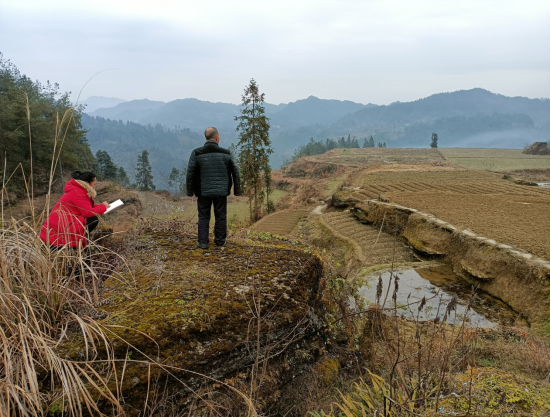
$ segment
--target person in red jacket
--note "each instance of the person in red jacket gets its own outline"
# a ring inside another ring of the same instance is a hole
[[[82,248],[86,246],[86,240],[85,231],[90,232],[97,226],[98,222],[97,216],[103,213],[110,207],[106,201],[96,206],[93,199],[96,195],[95,187],[97,182],[96,177],[92,172],[87,172],[73,171],[71,174],[72,179],[65,184],[64,193],[52,210],[49,216],[42,227],[40,235],[41,240],[52,247],[61,247],[66,246]]]

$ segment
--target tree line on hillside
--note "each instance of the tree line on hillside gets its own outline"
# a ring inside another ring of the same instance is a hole
[[[180,171],[184,170],[191,150],[201,145],[205,141],[203,136],[186,128],[169,128],[159,125],[143,125],[132,122],[125,122],[90,116],[83,114],[83,125],[87,130],[87,136],[91,146],[95,151],[100,149],[108,152],[116,163],[123,167],[131,177],[135,176],[137,158],[143,150],[148,150],[148,159],[152,169],[153,181],[156,188],[168,188],[168,178],[171,172],[169,167],[175,167]]]
[[[58,84],[48,83],[44,84],[32,80],[21,73],[16,66],[0,54],[0,175],[7,181],[7,189],[20,195],[26,192],[46,192],[51,175],[53,181],[75,169],[88,170],[93,168],[95,160],[87,142],[86,133],[81,124],[80,108],[74,108],[69,98],[69,93],[60,93]]]
[[[349,134],[345,140],[344,136],[337,140],[328,138],[324,141],[315,141],[312,137],[307,144],[302,146],[295,150],[292,160],[305,156],[319,155],[331,150],[338,148],[360,148],[359,142],[355,137],[351,138]],[[379,142],[376,146],[373,136],[363,138],[362,146],[363,148],[382,147],[386,147],[386,142]]]
[[[174,164],[172,170],[161,176],[169,189],[183,192],[185,185],[186,167],[181,158],[189,156],[189,151],[201,143],[204,139],[188,129],[169,129],[160,125],[143,126],[136,123],[116,121],[83,115],[81,107],[72,105],[68,93],[60,94],[58,85],[48,83],[44,85],[21,74],[17,67],[0,55],[0,156],[4,162],[0,168],[0,173],[16,193],[46,191],[49,181],[68,177],[68,173],[75,169],[94,171],[99,180],[116,181],[124,185],[147,191],[155,189],[149,148],[166,147],[168,156],[162,163],[165,169],[172,160],[179,161],[180,170]],[[269,165],[269,155],[273,152],[269,135],[270,124],[264,110],[264,95],[252,78],[242,97],[241,115],[234,118],[238,124],[239,142],[232,150],[240,165],[243,193],[250,198],[250,220],[257,220],[265,212],[274,211],[273,203],[270,199],[271,189],[271,169]],[[126,168],[114,162],[112,151],[132,151],[143,149],[132,166],[134,180],[131,185]],[[88,139],[93,140],[97,148],[95,157],[90,148]],[[82,126],[82,119],[87,126]]]
[[[156,189],[153,179],[152,168],[149,159],[149,153],[146,149],[140,152],[133,170],[134,181],[131,184],[125,169],[115,164],[107,151],[98,150],[96,154],[96,161],[93,170],[99,181],[112,181],[117,182],[124,186],[144,191],[152,191]],[[184,167],[181,171],[174,166],[170,172],[162,176],[162,180],[168,190],[176,194],[185,193],[186,178],[187,169]]]

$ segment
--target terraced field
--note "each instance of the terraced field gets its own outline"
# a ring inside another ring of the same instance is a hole
[[[323,162],[348,166],[354,168],[373,166],[381,164],[415,164],[438,165],[447,165],[448,163],[438,149],[397,148],[338,148],[325,153],[325,154],[303,158],[304,161]]]
[[[322,221],[329,226],[340,238],[352,240],[357,246],[366,261],[365,265],[377,265],[394,263],[409,262],[417,260],[410,249],[402,240],[384,232],[378,233],[380,229],[360,223],[350,211],[326,213],[322,215]]]
[[[285,210],[276,212],[265,217],[251,226],[250,230],[269,233],[282,236],[290,235],[293,231],[301,218],[308,214],[310,210],[299,209],[297,210]]]
[[[532,196],[546,196],[550,193],[541,187],[533,187],[523,186],[505,182],[497,184],[487,183],[482,181],[470,182],[463,182],[458,180],[447,183],[431,183],[419,181],[409,181],[398,183],[371,183],[366,185],[356,192],[365,198],[377,198],[382,195],[393,193],[396,197],[396,193],[446,193],[470,195],[485,194],[515,195]]]
[[[550,165],[550,155],[535,155],[523,154],[521,149],[491,149],[459,148],[441,148],[440,151],[451,164],[466,168],[473,169],[481,169],[495,171],[509,171],[527,169],[549,169]]]
[[[367,172],[358,178],[355,185],[360,187],[351,194],[354,198],[363,199],[380,198],[429,213],[460,228],[467,228],[478,234],[525,250],[545,259],[549,259],[549,234],[550,198],[549,189],[533,186],[518,185],[505,180],[500,174],[482,171],[387,171]]]

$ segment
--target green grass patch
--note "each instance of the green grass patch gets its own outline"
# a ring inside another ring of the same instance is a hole
[[[348,174],[344,174],[342,175],[332,179],[328,180],[326,184],[326,191],[324,195],[328,195],[330,196],[336,193],[339,187],[342,185]]]

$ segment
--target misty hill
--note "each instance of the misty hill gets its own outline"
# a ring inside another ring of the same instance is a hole
[[[150,154],[150,161],[156,187],[161,188],[166,188],[162,177],[168,175],[173,166],[179,169],[187,165],[191,150],[202,145],[204,141],[203,135],[194,132],[186,128],[168,128],[159,124],[145,126],[138,123],[117,121],[92,116],[82,113],[82,125],[87,131],[86,136],[90,147],[94,154],[100,149],[108,152],[116,164],[123,167],[132,179],[138,155],[143,150],[148,150]]]
[[[469,90],[462,90],[454,92],[437,94],[411,102],[402,103],[398,102],[385,106],[380,106],[365,108],[343,117],[332,127],[336,128],[355,129],[361,131],[402,126],[413,123],[434,121],[440,117],[461,116],[473,116],[479,114],[492,114],[496,113],[509,114],[526,114],[534,121],[535,125],[549,124],[549,99],[542,100],[519,97],[507,97],[499,94],[495,94],[483,89],[476,88]]]
[[[82,103],[86,106],[85,111],[89,113],[94,111],[99,108],[104,108],[113,107],[117,105],[126,101],[121,99],[108,97],[96,96],[91,96]]]
[[[365,107],[364,105],[350,101],[329,100],[321,99],[311,96],[306,99],[287,104],[284,108],[276,112],[271,111],[267,108],[267,114],[271,119],[271,124],[273,128],[278,128],[288,129],[306,125],[319,124],[325,125],[335,122],[345,115],[355,112]],[[375,105],[366,105],[370,107]]]
[[[292,157],[294,149],[306,144],[311,136],[316,140],[322,140],[350,135],[361,140],[372,135],[376,142],[386,142],[389,147],[428,147],[432,132],[438,133],[440,147],[481,147],[522,148],[527,144],[537,140],[548,141],[550,132],[549,125],[550,99],[530,99],[522,97],[508,97],[477,88],[476,89],[437,94],[411,102],[402,103],[398,102],[385,106],[367,106],[342,118],[328,126],[313,125],[277,132],[277,151],[271,161],[275,166]]]
[[[145,124],[142,119],[151,112],[165,105],[167,103],[160,101],[154,101],[146,99],[142,99],[140,100],[133,100],[121,103],[115,106],[106,108],[100,108],[94,111],[88,111],[86,112],[92,116],[98,116],[115,120],[119,120],[128,121]]]
[[[130,121],[146,125],[159,123],[167,127],[186,127],[194,131],[202,132],[207,126],[216,126],[223,138],[233,142],[237,137],[235,132],[236,124],[234,117],[240,115],[241,106],[227,103],[214,103],[191,98],[171,101],[167,103],[138,100],[126,102],[111,108],[99,109],[89,114],[115,120]],[[304,100],[299,100],[293,103],[276,105],[265,103],[266,113],[275,129],[287,129],[308,124],[315,124],[328,125],[343,116],[364,107],[364,105],[350,101],[326,100],[311,96]]]
[[[530,99],[522,97],[508,97],[478,88],[447,93],[436,94],[416,101],[379,106],[345,101],[319,99],[313,96],[291,103],[278,105],[266,104],[266,114],[271,120],[271,139],[275,151],[271,158],[272,167],[277,167],[292,157],[294,150],[307,143],[311,137],[317,140],[354,136],[361,142],[364,137],[374,136],[375,142],[386,142],[388,147],[425,147],[429,145],[431,132],[438,133],[440,147],[487,147],[522,148],[528,143],[549,140],[549,99]],[[169,128],[184,127],[194,132],[203,132],[205,127],[214,125],[220,130],[223,146],[237,140],[234,117],[240,113],[240,106],[227,103],[213,103],[196,99],[181,99],[166,103],[143,100],[129,101],[110,108],[99,109],[90,114],[112,119],[152,125],[159,124]]]

